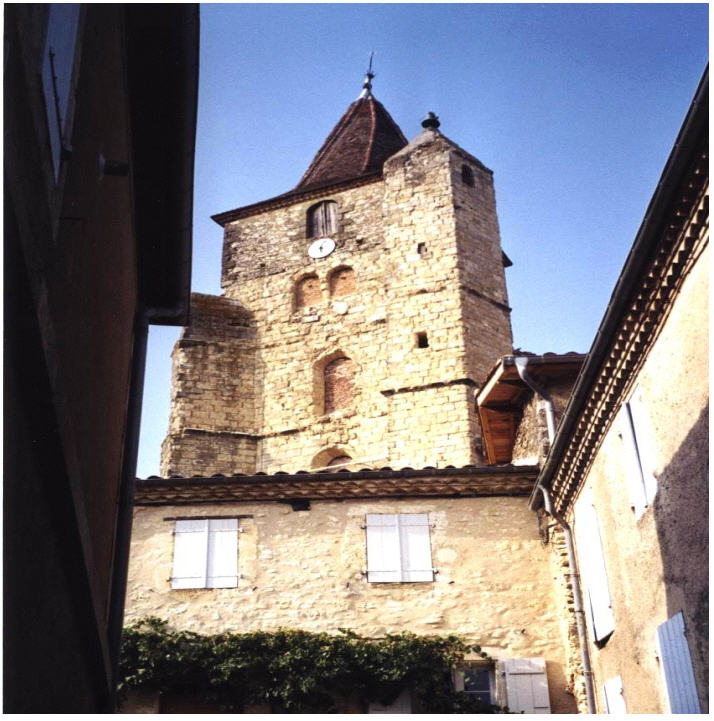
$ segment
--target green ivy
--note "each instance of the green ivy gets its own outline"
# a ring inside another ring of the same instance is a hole
[[[455,692],[451,681],[451,669],[464,666],[464,656],[469,650],[489,658],[478,646],[470,646],[457,636],[424,637],[409,633],[392,634],[381,640],[366,639],[351,631],[340,629],[337,635],[282,629],[272,632],[230,633],[203,635],[194,632],[170,630],[166,621],[156,618],[146,618],[125,629],[121,653],[119,693],[123,699],[129,691],[150,691],[193,696],[218,705],[226,711],[241,711],[245,705],[268,704],[275,712],[298,713],[335,713],[337,700],[351,698],[390,704],[406,686],[414,690],[424,713],[498,713],[504,710],[483,703],[462,692]]]

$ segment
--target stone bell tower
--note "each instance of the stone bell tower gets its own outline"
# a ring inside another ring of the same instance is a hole
[[[191,323],[175,347],[171,424],[163,449],[162,474],[200,475],[309,470],[329,466],[356,468],[456,466],[482,463],[474,395],[496,358],[512,352],[511,328],[491,171],[440,132],[438,119],[431,112],[422,124],[424,130],[409,144],[383,105],[373,97],[368,73],[361,93],[335,126],[296,187],[283,195],[213,216],[225,230],[221,297],[193,295]]]

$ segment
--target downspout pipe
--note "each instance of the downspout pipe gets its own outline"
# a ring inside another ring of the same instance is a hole
[[[578,567],[575,553],[572,529],[565,519],[557,514],[553,506],[549,490],[540,483],[536,489],[541,491],[546,512],[553,518],[564,531],[570,569],[570,574],[574,600],[574,610],[585,686],[587,710],[589,714],[596,714],[596,709],[590,656],[586,634],[586,627]],[[545,404],[547,429],[549,445],[552,447],[555,436],[555,415],[553,402],[549,395],[527,372],[528,357],[515,357],[513,361],[521,379],[530,387],[533,392],[542,398]]]
[[[520,356],[513,358],[513,362],[521,379],[538,395],[542,398],[545,404],[546,414],[546,420],[549,446],[552,446],[555,435],[555,415],[553,403],[548,393],[538,384],[535,381],[526,370],[529,359],[528,357]]]
[[[589,714],[596,714],[592,669],[589,650],[587,642],[585,621],[580,580],[574,546],[572,529],[565,519],[554,510],[549,490],[540,484],[536,487],[542,494],[546,512],[557,522],[564,531],[569,562],[571,571],[570,575],[574,600],[574,608],[585,686],[587,708]]]

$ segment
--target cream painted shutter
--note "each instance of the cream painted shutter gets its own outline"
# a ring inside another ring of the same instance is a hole
[[[550,708],[545,660],[541,658],[526,658],[522,659],[508,659],[503,662],[502,667],[505,675],[506,697],[506,704],[511,712],[520,713],[527,713],[550,714]]]
[[[627,714],[623,691],[622,681],[621,677],[617,676],[606,681],[603,687],[605,699],[606,712],[609,714]]]
[[[634,435],[636,440],[647,504],[652,505],[657,489],[657,482],[654,472],[654,459],[653,438],[650,419],[641,390],[637,388],[632,395],[628,405],[630,411]]]
[[[629,404],[625,403],[621,408],[620,417],[621,431],[625,447],[626,467],[625,471],[631,506],[634,510],[636,518],[640,517],[647,506],[647,500],[642,470]]]
[[[685,633],[684,617],[681,611],[657,627],[657,641],[670,710],[672,714],[700,713],[700,709],[689,648]]]
[[[175,525],[174,544],[174,557],[172,579],[172,588],[176,589],[195,588],[204,588],[206,584],[206,565],[208,538],[208,520],[204,519],[196,520],[177,520]]]
[[[427,581],[433,581],[433,576],[428,519],[428,514],[400,514],[398,518],[400,537],[401,555],[402,581],[412,582]]]
[[[577,542],[580,572],[583,577],[589,603],[591,620],[594,636],[597,641],[603,641],[616,628],[612,609],[598,518],[593,504],[591,489],[587,488],[582,494],[576,505],[575,513]]]
[[[366,579],[370,582],[401,582],[401,566],[399,528],[396,514],[367,514],[366,518],[368,575]]]
[[[238,568],[238,519],[210,519],[208,530],[207,569],[206,588],[228,588],[237,586]]]

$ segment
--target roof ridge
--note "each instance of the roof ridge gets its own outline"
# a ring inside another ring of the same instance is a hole
[[[370,135],[365,150],[365,155],[362,167],[362,173],[366,172],[369,165],[375,138],[377,121],[375,108],[377,100],[373,98],[374,102],[369,105],[371,122]]]

